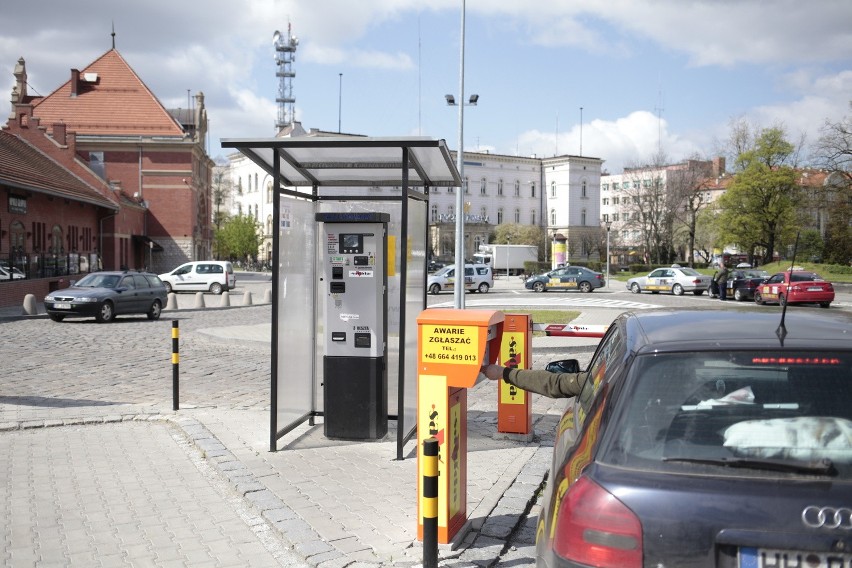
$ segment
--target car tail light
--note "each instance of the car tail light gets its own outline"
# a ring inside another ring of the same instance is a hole
[[[629,568],[642,566],[642,528],[637,516],[613,495],[591,480],[581,476],[567,491],[559,507],[553,546],[554,552],[564,559],[586,565],[604,568]]]

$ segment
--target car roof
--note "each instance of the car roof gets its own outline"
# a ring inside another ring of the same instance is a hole
[[[781,311],[769,311],[756,307],[733,311],[722,311],[711,308],[671,309],[666,308],[632,312],[622,315],[631,352],[641,353],[650,352],[680,351],[733,350],[746,348],[759,349],[782,349],[782,342],[777,333],[781,319]],[[814,311],[796,310],[785,313],[785,334],[783,340],[783,348],[826,348],[852,350],[852,313],[837,311]]]

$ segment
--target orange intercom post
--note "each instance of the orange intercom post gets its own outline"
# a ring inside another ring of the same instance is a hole
[[[500,378],[498,390],[498,418],[497,431],[501,433],[507,433],[529,435],[532,429],[531,397],[527,392],[508,383]],[[524,369],[531,369],[532,321],[530,315],[516,314],[505,314],[503,336],[498,364],[503,366]]]
[[[418,448],[422,448],[424,440],[434,436],[439,441],[438,539],[439,543],[448,544],[464,525],[467,520],[466,510],[467,412],[467,388],[474,386],[482,365],[497,362],[502,336],[504,315],[498,311],[441,309],[426,309],[418,317],[418,379],[417,426]],[[422,540],[421,500],[423,496],[423,461],[418,450],[418,538]]]

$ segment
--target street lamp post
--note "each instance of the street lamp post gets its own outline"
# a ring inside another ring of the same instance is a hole
[[[612,222],[608,218],[604,220],[606,231],[606,286],[608,290],[610,286],[610,233]]]
[[[464,229],[464,217],[465,213],[464,192],[465,185],[463,149],[463,107],[468,106],[477,106],[479,94],[471,94],[467,103],[457,102],[452,94],[446,94],[445,98],[448,106],[459,106],[459,135],[457,155],[457,168],[461,182],[456,198],[456,217],[455,226],[456,244],[455,249],[456,285],[454,291],[454,308],[463,310],[465,306],[464,295],[464,286],[458,286],[459,281],[463,282],[459,277],[459,269],[463,278],[465,260]],[[462,65],[460,90],[463,94],[463,69],[464,7],[462,13]]]

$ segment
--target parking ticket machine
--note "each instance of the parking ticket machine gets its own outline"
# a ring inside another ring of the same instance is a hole
[[[387,340],[387,226],[390,214],[369,212],[335,213],[316,213],[316,220],[322,224],[320,235],[322,242],[321,266],[318,272],[321,289],[325,291],[324,347],[323,368],[324,430],[326,437],[345,439],[379,439],[387,434],[387,367],[386,362]]]

